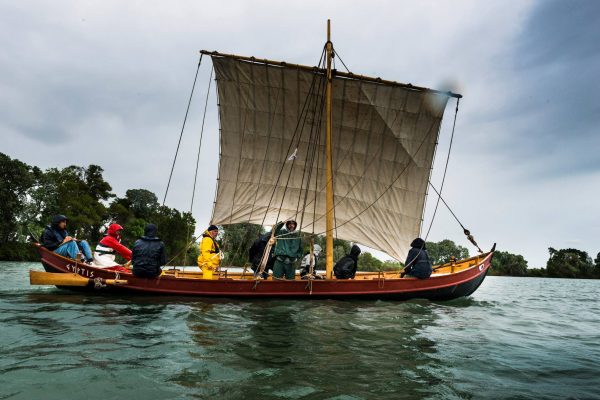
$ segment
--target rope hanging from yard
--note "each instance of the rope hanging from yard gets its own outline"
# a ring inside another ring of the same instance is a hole
[[[182,138],[186,123],[189,111],[193,96],[199,71],[201,65],[202,57],[201,53],[199,60],[196,72],[189,99],[184,118],[179,138],[171,169],[168,181],[163,200],[162,205],[164,206],[166,200],[170,185],[177,158]]]

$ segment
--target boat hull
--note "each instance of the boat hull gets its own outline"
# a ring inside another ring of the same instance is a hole
[[[131,274],[106,270],[65,258],[42,247],[38,246],[43,266],[47,272],[60,273],[76,273],[92,280],[96,278],[128,280],[126,284],[115,287],[109,286],[98,288],[92,283],[86,287],[78,289],[114,292],[161,295],[180,295],[212,297],[261,298],[301,298],[305,299],[334,298],[353,298],[406,300],[418,298],[434,300],[448,300],[469,296],[481,285],[490,267],[493,252],[488,253],[476,264],[464,270],[452,274],[433,275],[428,279],[402,278],[376,277],[369,279],[339,280],[335,279],[306,281],[302,280],[262,280],[229,278],[209,279],[178,277],[171,275],[164,275],[153,279],[137,277]]]

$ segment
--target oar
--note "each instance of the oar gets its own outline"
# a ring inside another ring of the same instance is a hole
[[[47,272],[30,270],[30,285],[42,285],[65,286],[86,286],[91,283],[96,283],[94,278],[87,278],[75,273],[51,273]],[[100,284],[107,285],[119,285],[128,284],[127,280],[108,279],[96,278],[96,279],[100,279]]]

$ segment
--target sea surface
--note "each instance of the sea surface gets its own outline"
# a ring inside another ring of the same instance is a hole
[[[447,302],[344,301],[324,300],[307,301],[207,299],[199,298],[80,294],[51,287],[30,287],[28,281],[28,269],[41,269],[41,264],[1,262],[0,267],[0,399],[363,399],[600,399],[600,281],[557,279],[488,277],[475,294],[468,298]]]

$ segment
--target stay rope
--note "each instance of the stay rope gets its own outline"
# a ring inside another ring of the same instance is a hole
[[[208,82],[202,121],[200,138],[199,140],[197,156],[192,194],[189,214],[192,215],[194,201],[195,197],[195,193],[197,181],[197,177],[199,168],[199,163],[201,152],[203,137],[203,133],[205,125],[205,119],[208,105],[208,101],[210,92],[213,74],[214,71],[211,67],[211,71]],[[171,264],[177,258],[182,254],[184,254],[184,264],[186,264],[187,258],[187,252],[190,247],[197,242],[197,239],[192,238],[192,240],[186,245],[184,249],[180,252],[167,263],[167,265]],[[186,238],[190,238],[190,226],[191,225],[187,224],[187,231]],[[195,78],[194,85],[195,85],[196,80]],[[189,103],[188,108],[189,110]],[[187,111],[186,116],[187,118]]]
[[[454,119],[453,124],[449,146],[442,180],[439,192],[440,194],[438,197],[427,232],[424,239],[426,242],[433,225],[438,208],[441,197],[441,193],[443,189],[447,172],[450,157],[451,153],[457,117],[458,110],[459,108],[460,98],[457,98]]]
[[[197,80],[199,70],[201,65],[202,59],[203,54],[201,54],[198,63],[196,72],[189,99],[184,118],[179,138],[170,173],[162,204],[164,206],[166,200],[170,185],[178,154],[183,134],[186,124],[187,119],[193,96]]]

